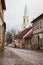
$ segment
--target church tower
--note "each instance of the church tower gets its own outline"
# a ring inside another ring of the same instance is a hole
[[[28,25],[29,22],[29,18],[28,15],[27,6],[25,4],[25,9],[23,19],[22,29],[28,28],[29,27],[29,23]]]

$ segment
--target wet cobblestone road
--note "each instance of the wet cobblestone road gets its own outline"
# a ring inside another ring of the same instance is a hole
[[[26,61],[25,61],[21,58],[9,50],[7,49],[5,49],[5,51],[0,53],[0,65],[30,65],[30,63],[29,63]]]
[[[25,65],[43,65],[43,50],[31,50],[21,49],[11,48],[7,48],[10,50],[14,53],[16,54],[24,60],[26,60],[26,61],[28,64]],[[29,62],[27,62],[27,61],[28,61]]]
[[[43,50],[42,52],[38,51],[27,50],[21,49],[9,48],[7,47],[4,52],[1,52],[0,55],[0,65],[43,65]]]

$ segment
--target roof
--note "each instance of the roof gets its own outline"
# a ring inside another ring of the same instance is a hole
[[[25,5],[24,17],[27,17],[28,15],[27,6]]]
[[[38,20],[43,17],[43,13],[40,15],[32,21],[31,20],[32,23],[37,21]]]
[[[1,0],[2,5],[2,9],[5,10],[6,10],[5,0]]]
[[[27,28],[16,35],[15,34],[15,39],[20,39],[33,27],[28,27],[30,28]]]
[[[27,32],[23,37],[23,38],[28,39],[26,38],[31,38],[33,34],[33,29],[31,27],[30,31]]]

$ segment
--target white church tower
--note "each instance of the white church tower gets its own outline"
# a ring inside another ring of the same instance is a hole
[[[29,27],[29,19],[28,15],[27,6],[25,4],[25,9],[23,19],[22,29],[25,29]]]

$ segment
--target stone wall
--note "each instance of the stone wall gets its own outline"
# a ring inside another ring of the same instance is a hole
[[[31,40],[32,46],[33,49],[37,49],[38,47],[38,36],[33,36]]]

